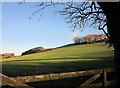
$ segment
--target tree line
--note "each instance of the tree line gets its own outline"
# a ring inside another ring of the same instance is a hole
[[[84,43],[89,44],[97,42],[104,42],[102,41],[107,42],[108,40],[108,39],[106,35],[102,34],[90,34],[82,37],[76,36],[73,38],[74,43],[77,43],[75,44],[80,43]]]

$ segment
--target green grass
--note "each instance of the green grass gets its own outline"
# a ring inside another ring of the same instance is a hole
[[[3,73],[9,76],[14,76],[29,75],[42,74],[53,73],[64,72],[73,71],[77,71],[89,69],[95,69],[100,68],[109,67],[113,66],[113,52],[112,48],[108,48],[104,43],[97,43],[95,44],[77,45],[66,47],[56,49],[45,52],[28,55],[6,59],[5,58],[2,62]]]

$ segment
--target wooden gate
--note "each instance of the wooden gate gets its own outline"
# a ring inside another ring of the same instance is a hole
[[[5,84],[12,86],[16,88],[19,86],[22,86],[26,88],[34,88],[24,83],[33,82],[38,82],[43,81],[54,80],[67,78],[80,77],[84,76],[95,75],[93,76],[89,79],[79,86],[76,88],[84,88],[88,87],[86,88],[100,87],[104,87],[104,88],[111,85],[114,85],[114,80],[108,81],[107,78],[107,73],[112,72],[115,70],[112,68],[107,68],[103,69],[90,70],[82,71],[71,72],[61,73],[53,74],[37,75],[28,76],[14,77],[9,77],[5,75],[1,74],[0,75],[1,79],[2,77],[2,82],[0,82],[2,84],[0,85]],[[103,81],[101,83],[97,83],[93,84],[91,83],[101,76],[102,74],[103,76]]]

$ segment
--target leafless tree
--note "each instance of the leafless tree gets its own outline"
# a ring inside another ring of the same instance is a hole
[[[71,2],[73,1],[69,2],[52,2],[52,0],[49,2],[39,2],[34,6],[38,6],[39,8],[39,9],[33,12],[29,18],[31,19],[31,18],[34,14],[39,13],[41,12],[41,16],[42,15],[42,11],[49,7],[54,6],[62,5],[62,6],[61,10],[57,11],[58,12],[62,15],[66,16],[65,17],[65,21],[70,24],[72,25],[73,29],[74,31],[74,29],[78,29],[85,26],[89,23],[90,25],[96,27],[94,28],[98,28],[98,29],[103,31],[107,36],[109,38],[108,32],[107,34],[106,32],[107,26],[106,22],[107,22],[105,14],[104,15],[103,11],[99,5],[95,2],[85,1],[87,2]]]
[[[79,36],[75,36],[73,39],[74,43],[77,43],[75,44],[80,43],[80,37]]]

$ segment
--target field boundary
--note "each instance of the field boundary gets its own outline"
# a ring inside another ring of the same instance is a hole
[[[6,84],[14,87],[19,86],[25,86],[25,88],[32,88],[32,87],[24,83],[37,82],[43,81],[54,80],[68,78],[79,77],[92,75],[94,75],[78,87],[76,88],[82,88],[80,87],[85,88],[86,86],[93,87],[97,86],[101,87],[105,87],[104,88],[111,85],[114,85],[114,80],[109,80],[108,82],[107,77],[107,73],[112,72],[114,72],[114,69],[112,68],[105,68],[103,69],[88,70],[82,71],[71,72],[59,73],[50,74],[40,75],[25,76],[17,77],[9,77],[5,75],[1,74],[0,75],[1,79],[2,77],[2,84]],[[92,84],[93,80],[94,81],[101,76],[103,76],[103,79],[101,83],[98,83]]]

